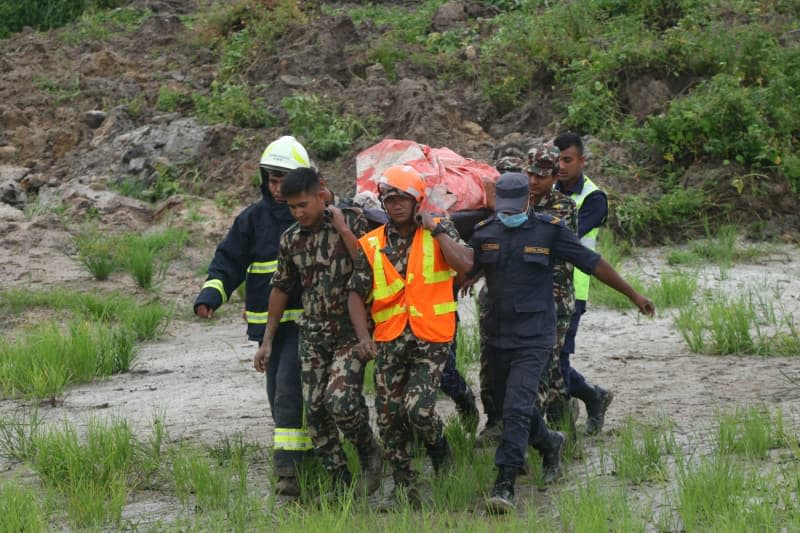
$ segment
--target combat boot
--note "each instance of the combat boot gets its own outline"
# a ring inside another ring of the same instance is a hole
[[[291,497],[296,497],[300,496],[300,486],[297,478],[293,476],[282,476],[279,477],[274,489],[276,494]]]
[[[373,493],[380,485],[382,479],[383,467],[383,452],[380,445],[373,436],[371,444],[358,451],[362,479],[360,491],[369,494]]]
[[[486,509],[491,514],[504,514],[515,510],[514,497],[514,487],[517,473],[517,469],[512,467],[501,466],[498,471],[498,475],[490,495],[486,500]]]
[[[432,463],[435,473],[439,474],[444,470],[449,469],[453,462],[453,453],[448,441],[443,434],[439,441],[434,445],[430,445],[426,444],[427,451]]]
[[[412,471],[408,469],[395,469],[392,475],[394,482],[394,486],[389,499],[381,502],[376,510],[383,513],[387,512],[402,511],[405,505],[417,511],[422,508],[422,500],[418,486],[417,475]]]
[[[603,427],[606,412],[613,399],[613,392],[596,385],[585,384],[572,395],[583,401],[586,405],[587,413],[586,434],[593,435],[601,431]]]
[[[496,446],[500,439],[501,438],[503,429],[501,421],[490,421],[487,422],[485,427],[477,437],[475,441],[475,445],[477,448],[492,447]]]
[[[471,389],[468,387],[464,395],[455,401],[457,411],[464,427],[474,431],[480,418],[480,415],[477,406],[475,397]]]
[[[566,439],[565,434],[559,431],[548,430],[548,437],[544,444],[539,450],[542,456],[542,480],[544,484],[549,484],[561,477],[561,452]]]

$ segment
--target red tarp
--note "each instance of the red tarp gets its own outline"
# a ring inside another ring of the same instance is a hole
[[[356,158],[357,182],[357,193],[369,191],[377,194],[377,181],[386,168],[397,165],[410,165],[422,175],[426,183],[426,208],[435,211],[456,211],[486,208],[486,201],[482,178],[494,181],[499,177],[498,171],[488,164],[463,157],[447,148],[434,148],[406,140],[386,139],[359,153]]]

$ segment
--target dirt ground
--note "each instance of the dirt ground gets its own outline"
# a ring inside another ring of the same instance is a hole
[[[251,368],[255,345],[245,340],[240,301],[227,305],[214,321],[201,321],[191,316],[190,305],[204,278],[194,268],[212,255],[213,246],[188,250],[184,259],[170,267],[166,281],[160,284],[161,298],[175,304],[176,316],[163,339],[143,345],[132,372],[70,388],[56,407],[45,403],[39,407],[48,422],[58,424],[66,418],[81,427],[90,416],[125,418],[140,438],[146,437],[155,414],[163,414],[171,439],[215,444],[224,436],[242,432],[247,440],[269,445],[273,433],[263,377]],[[592,381],[615,390],[615,399],[609,411],[605,431],[613,432],[630,416],[642,422],[667,416],[674,422],[676,439],[683,446],[697,446],[706,441],[716,413],[756,402],[784,410],[788,426],[797,428],[800,414],[800,357],[706,356],[691,354],[673,324],[673,310],[660,310],[655,320],[639,317],[634,311],[620,312],[590,307],[581,324],[574,365]],[[121,273],[104,283],[93,281],[70,252],[68,234],[50,228],[37,230],[37,218],[12,221],[6,211],[6,231],[0,243],[4,258],[0,270],[7,286],[50,287],[79,287],[90,290],[136,290],[132,283]],[[777,296],[776,306],[796,315],[800,312],[800,250],[787,245],[753,263],[736,265],[726,272],[713,265],[686,275],[697,275],[700,289],[714,288],[736,293],[755,288]],[[136,493],[126,508],[124,518],[146,523],[178,514],[181,504],[160,494]],[[622,269],[653,280],[666,269],[663,247],[640,250]],[[605,438],[584,440],[589,463],[597,460]],[[32,402],[0,401],[0,413],[8,414],[23,406],[32,407]],[[453,406],[448,398],[439,400],[444,417],[453,416]],[[477,369],[472,367],[468,379],[477,392]],[[16,465],[0,462],[0,471],[18,470]],[[471,302],[462,301],[462,309],[467,310]],[[27,239],[16,238],[23,231]]]

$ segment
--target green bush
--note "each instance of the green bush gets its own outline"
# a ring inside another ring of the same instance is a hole
[[[84,12],[92,10],[113,8],[121,5],[121,0],[27,0],[23,1],[13,0],[0,0],[0,38],[4,38],[20,30],[27,25],[38,30],[45,30],[66,24],[80,17]]]
[[[709,211],[721,207],[712,204],[701,190],[690,188],[685,189],[677,189],[657,197],[626,196],[619,203],[611,204],[611,224],[626,238],[634,242],[638,240],[655,241],[678,229],[682,235],[689,235],[694,231],[699,231],[703,226],[703,218]]]
[[[323,160],[332,159],[346,151],[358,137],[365,134],[371,136],[368,126],[364,125],[359,119],[348,113],[341,113],[335,103],[316,95],[297,95],[284,98],[281,103],[288,115],[288,124],[293,134],[299,137],[306,147]]]
[[[196,93],[192,96],[198,118],[209,124],[224,123],[240,127],[251,128],[269,127],[275,123],[275,119],[268,111],[262,97],[252,97],[248,87],[244,85],[228,84],[221,85],[213,81],[211,88],[211,92],[208,96]]]
[[[243,78],[249,68],[271,51],[275,41],[292,28],[306,22],[307,18],[297,0],[278,0],[267,2],[260,0],[236,0],[232,2],[216,2],[211,9],[204,12],[191,23],[192,35],[197,45],[217,47],[220,55],[218,81],[223,84],[236,84],[243,83]]]
[[[159,90],[158,100],[157,98],[156,108],[161,111],[168,112],[172,112],[181,110],[190,107],[193,103],[192,97],[190,93],[181,89],[174,89],[163,85]]]

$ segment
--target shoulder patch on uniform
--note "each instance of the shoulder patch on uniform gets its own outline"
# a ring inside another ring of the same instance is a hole
[[[524,253],[539,254],[549,255],[551,249],[547,248],[534,246],[525,246],[523,250]]]
[[[491,217],[477,223],[475,226],[476,229],[479,228],[483,227],[488,224],[493,220],[493,217]]]
[[[499,250],[500,248],[500,244],[498,243],[483,243],[481,246],[481,250],[484,251],[492,251]]]
[[[561,219],[558,217],[552,216],[550,221],[549,221],[550,223],[555,225],[559,224]]]

